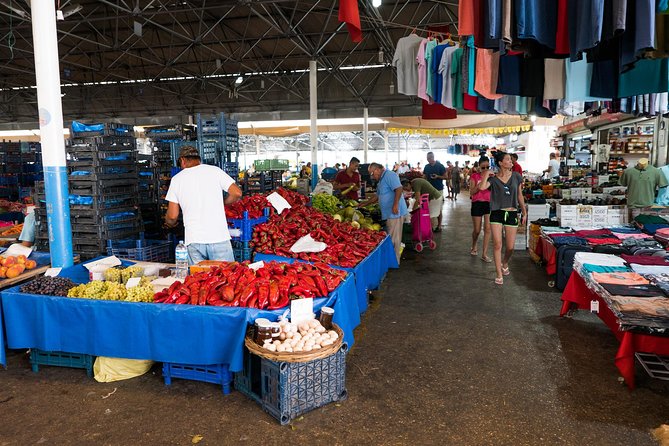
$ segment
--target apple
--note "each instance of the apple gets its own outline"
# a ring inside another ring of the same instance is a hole
[[[35,260],[27,260],[25,263],[25,268],[29,270],[36,268],[37,264]]]
[[[18,255],[16,259],[17,263],[21,264],[25,264],[27,260],[27,259],[25,255]]]

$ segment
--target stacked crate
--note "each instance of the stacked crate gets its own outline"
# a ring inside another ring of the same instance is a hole
[[[144,230],[149,238],[158,237],[161,231],[162,225],[162,215],[160,201],[160,176],[159,169],[156,163],[154,155],[143,155],[139,154],[137,161],[139,180],[139,204],[142,218],[144,225]]]
[[[197,115],[197,129],[198,147],[203,163],[217,166],[224,168],[226,163],[238,162],[239,152],[239,138],[238,125],[237,121],[226,118],[223,112],[213,116]]]
[[[18,201],[31,196],[35,181],[43,181],[43,171],[41,157],[41,145],[38,143],[16,142],[2,142],[0,145],[0,161],[2,164],[0,168],[0,198],[4,198],[12,201]]]
[[[135,239],[144,230],[139,205],[139,182],[136,145],[131,126],[123,127],[119,124],[105,124],[103,130],[92,132],[72,132],[72,137],[68,146],[68,174],[70,211],[73,245],[73,251],[85,259],[91,258],[107,253],[107,240]],[[39,248],[48,249],[48,230],[43,183],[39,183],[36,187],[36,193],[39,204],[35,211],[37,228],[36,244]]]

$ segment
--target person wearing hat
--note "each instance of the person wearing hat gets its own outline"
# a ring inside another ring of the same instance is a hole
[[[665,187],[669,184],[662,171],[649,164],[648,158],[640,158],[635,167],[631,168],[625,169],[619,181],[619,185],[627,187],[627,205],[630,207],[647,207],[652,205],[655,201],[656,189]]]
[[[183,169],[172,178],[166,197],[168,205],[165,221],[167,228],[176,226],[180,211],[182,210],[185,230],[185,243],[188,249],[190,265],[205,260],[235,261],[233,253],[224,206],[233,204],[241,198],[242,192],[233,179],[218,167],[202,164],[198,150],[192,146],[183,146],[179,154],[178,165]],[[224,190],[228,194],[225,200],[223,194]]]

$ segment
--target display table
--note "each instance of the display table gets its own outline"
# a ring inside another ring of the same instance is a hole
[[[24,294],[16,287],[0,292],[8,345],[12,349],[33,348],[50,351],[61,351],[102,356],[192,364],[229,364],[231,372],[242,371],[244,339],[248,325],[261,316],[275,321],[285,310],[271,311],[241,308],[108,301]],[[314,299],[314,311],[328,305],[335,309],[334,321],[344,331],[344,342],[353,345],[353,330],[360,322],[353,274],[349,274],[345,281],[326,298]],[[61,271],[60,276],[69,278],[78,283],[88,282],[88,272],[81,264]]]
[[[554,276],[557,272],[557,251],[550,237],[544,236],[542,235],[539,240],[540,241],[537,246],[536,254],[541,257],[545,266],[546,271],[549,276]]]
[[[5,289],[22,282],[42,274],[50,267],[50,253],[38,252],[34,252],[30,254],[29,259],[36,261],[38,265],[33,269],[24,271],[22,274],[15,278],[7,279],[0,279],[0,290]],[[0,364],[4,366],[6,363],[5,345],[3,325],[3,317],[2,310],[0,307]]]
[[[344,268],[331,265],[332,267],[352,272],[355,277],[355,284],[359,310],[361,314],[367,310],[368,306],[367,291],[378,289],[388,270],[399,268],[391,238],[388,235],[373,251],[354,268]],[[299,260],[270,254],[256,253],[254,257],[254,261],[281,261],[291,263]]]
[[[563,304],[559,316],[563,316],[575,307],[589,311],[592,299],[599,302],[599,309],[598,316],[606,324],[616,337],[620,343],[615,359],[615,364],[631,390],[635,387],[634,364],[636,352],[652,353],[662,356],[669,356],[669,337],[638,333],[623,330],[616,316],[602,297],[589,288],[580,274],[574,270],[561,297]]]

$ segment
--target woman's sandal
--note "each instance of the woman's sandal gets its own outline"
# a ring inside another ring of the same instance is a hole
[[[477,249],[473,249],[470,251],[470,255],[475,256],[479,255],[478,254]]]
[[[483,262],[488,263],[492,263],[493,260],[486,256],[482,256],[481,259]]]
[[[504,266],[502,269],[502,273],[504,276],[508,276],[510,273],[510,271],[508,267],[504,268]]]
[[[495,284],[499,285],[503,285],[503,278],[495,278]]]

